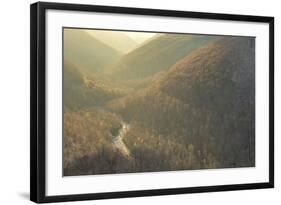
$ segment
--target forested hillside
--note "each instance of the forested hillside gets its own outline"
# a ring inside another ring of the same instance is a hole
[[[122,117],[128,121],[134,121],[140,126],[152,130],[166,139],[176,138],[184,143],[191,144],[197,152],[195,155],[202,160],[200,163],[204,168],[215,162],[217,167],[247,166],[254,165],[254,147],[255,143],[254,132],[254,113],[255,109],[254,102],[254,60],[254,39],[248,38],[242,38],[228,37],[216,41],[204,47],[199,49],[176,63],[164,77],[150,87],[140,91],[135,94],[111,102],[109,105],[114,111],[120,113]],[[158,149],[156,146],[151,149]],[[147,144],[151,144],[150,139]],[[142,137],[142,133],[138,134]]]
[[[130,88],[126,88],[119,86],[110,83],[105,80],[101,79],[101,77],[92,74],[87,76],[81,73],[79,68],[75,65],[67,61],[64,61],[64,107],[67,109],[77,109],[88,108],[94,106],[100,106],[107,102],[107,101],[112,100],[119,97],[124,96],[132,90]]]
[[[217,37],[211,36],[203,36],[176,34],[163,34],[152,40],[140,47],[136,49],[124,56],[118,61],[107,69],[107,71],[113,79],[122,80],[127,80],[138,79],[142,78],[149,77],[161,71],[167,70],[175,63],[182,58],[187,55],[194,50],[208,43]]]

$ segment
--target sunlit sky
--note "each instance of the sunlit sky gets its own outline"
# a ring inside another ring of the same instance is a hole
[[[132,39],[138,43],[141,43],[154,36],[157,33],[153,33],[137,32],[123,32],[127,35]]]
[[[137,43],[140,44],[157,34],[158,33],[141,32],[122,31],[107,30],[86,30],[87,32],[95,37],[98,37],[95,35],[98,35],[99,36],[99,40],[101,40],[100,38],[102,38],[102,34],[110,34],[112,35],[117,34],[117,36],[119,36],[118,34],[124,34],[129,37]]]

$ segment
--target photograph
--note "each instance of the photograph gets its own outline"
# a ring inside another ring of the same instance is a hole
[[[63,112],[63,133],[62,137],[63,145],[63,176],[97,175],[131,173],[183,171],[210,169],[221,169],[255,167],[255,58],[256,36],[218,35],[211,34],[159,32],[92,28],[62,27],[62,66],[63,98],[62,102]]]
[[[222,9],[212,12],[172,8],[131,7],[69,3],[36,2],[30,5],[30,200],[37,203],[76,201],[199,193],[274,188],[274,27],[274,16],[253,15],[249,12],[235,14]]]

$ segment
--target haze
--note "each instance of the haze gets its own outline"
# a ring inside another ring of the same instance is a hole
[[[128,53],[133,50],[144,42],[153,37],[156,33],[136,32],[115,31],[99,30],[84,30],[93,37],[107,45],[122,53]]]
[[[152,33],[138,32],[124,32],[125,34],[135,41],[140,44],[149,39],[150,38],[152,38],[155,34],[156,36],[156,33]]]

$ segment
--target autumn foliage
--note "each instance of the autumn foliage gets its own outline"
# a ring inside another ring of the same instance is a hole
[[[64,175],[110,174],[117,173],[163,171],[248,167],[255,166],[255,39],[250,37],[215,37],[169,34],[164,34],[123,56],[114,64],[108,66],[104,72],[93,71],[90,75],[81,72],[80,65],[76,65],[65,59],[64,64]],[[130,125],[123,138],[124,145],[130,152],[130,157],[124,155],[114,143],[114,138],[118,137],[124,123]],[[162,49],[163,42],[168,43]]]

